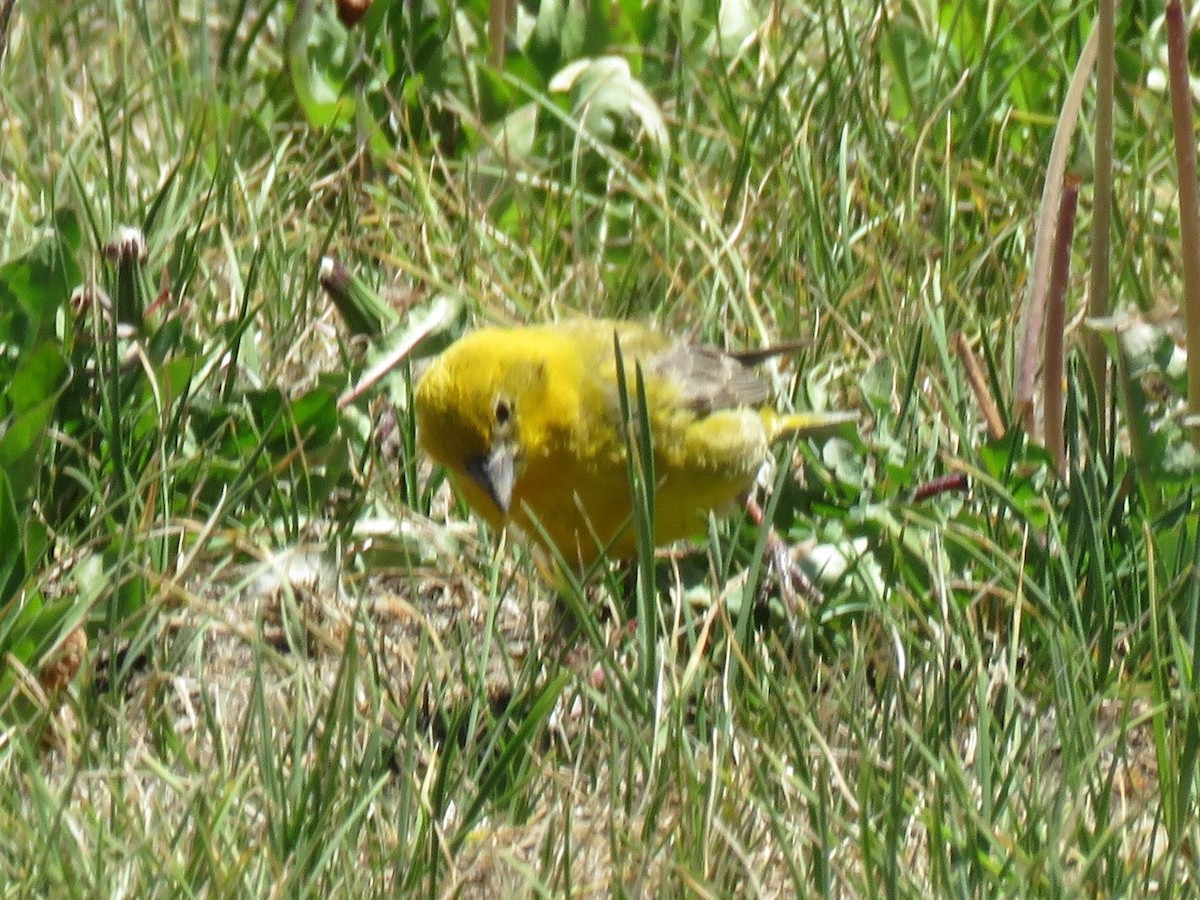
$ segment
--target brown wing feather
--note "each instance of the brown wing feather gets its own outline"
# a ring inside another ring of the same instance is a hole
[[[792,354],[809,347],[811,343],[802,339],[773,345],[762,349],[739,351],[727,351],[730,356],[746,366],[755,366],[771,358],[786,354]]]
[[[736,358],[713,346],[677,343],[652,357],[650,367],[654,373],[671,381],[676,385],[685,404],[699,415],[707,415],[716,410],[744,406],[755,407],[764,404],[769,398],[769,387]]]

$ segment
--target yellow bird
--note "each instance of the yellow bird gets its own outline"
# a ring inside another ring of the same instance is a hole
[[[642,366],[656,477],[654,544],[661,545],[704,532],[708,514],[747,494],[774,441],[849,421],[854,416],[840,413],[780,414],[765,406],[769,389],[745,364],[783,351],[779,349],[736,356],[711,346],[695,346],[638,324],[608,320],[582,319],[538,326],[481,329],[459,339],[431,363],[416,385],[415,400],[419,443],[434,460],[444,466],[471,507],[494,527],[513,525],[543,546],[542,530],[568,561],[584,569],[604,552],[612,559],[635,556],[636,544],[614,341],[619,342],[630,408],[636,408],[635,365]]]

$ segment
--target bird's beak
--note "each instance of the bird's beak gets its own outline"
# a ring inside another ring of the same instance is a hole
[[[515,449],[511,444],[500,443],[485,456],[475,457],[467,462],[466,471],[472,479],[496,505],[503,515],[507,516],[511,504],[515,478]]]

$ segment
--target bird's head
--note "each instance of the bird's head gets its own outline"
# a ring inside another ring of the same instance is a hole
[[[480,492],[494,508],[476,508],[495,522],[507,519],[531,438],[525,423],[536,422],[548,384],[547,363],[538,348],[522,345],[513,329],[483,329],[460,339],[432,362],[416,386],[415,401],[420,443],[429,455]]]

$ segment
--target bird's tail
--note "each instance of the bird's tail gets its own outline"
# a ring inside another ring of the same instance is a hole
[[[858,420],[857,414],[852,412],[829,411],[825,412],[781,413],[768,410],[763,412],[763,419],[768,431],[768,438],[771,443],[796,437],[808,437],[826,435],[831,435],[850,426]]]

